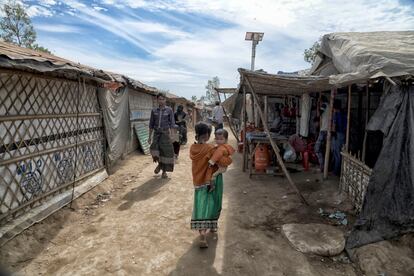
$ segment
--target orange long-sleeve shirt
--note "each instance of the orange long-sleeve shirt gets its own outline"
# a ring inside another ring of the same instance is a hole
[[[217,168],[209,166],[209,160],[213,155],[216,149],[213,145],[209,144],[193,144],[190,148],[190,157],[192,161],[192,170],[193,182],[194,186],[198,186],[203,185],[210,182],[213,174],[217,169]],[[218,160],[217,165],[222,166],[229,166],[232,162],[231,158],[227,156],[222,158]]]
[[[228,157],[229,159],[231,155],[234,154],[235,151],[233,147],[227,144],[221,144],[223,145],[218,145],[215,149],[210,159],[213,163],[218,165],[221,166],[220,164],[222,159]]]

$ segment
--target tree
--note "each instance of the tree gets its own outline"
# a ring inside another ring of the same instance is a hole
[[[34,44],[30,47],[28,47],[34,50],[50,54],[53,54],[48,49],[35,43],[36,44]]]
[[[197,103],[197,96],[193,95],[191,98],[191,101],[195,103],[196,101]]]
[[[304,50],[304,60],[312,64],[315,62],[316,57],[321,45],[321,38],[319,38],[319,40],[315,42],[314,43],[310,48]]]
[[[50,54],[49,50],[35,43],[36,39],[36,33],[33,26],[30,18],[25,11],[24,6],[14,1],[10,1],[5,3],[1,9],[4,15],[0,20],[0,37],[4,39],[4,41],[16,44],[19,46],[28,48],[48,53]]]
[[[219,88],[220,84],[220,81],[218,77],[217,76],[210,80],[209,79],[205,88],[207,89],[206,94],[206,99],[209,103],[213,103],[217,101],[218,101],[218,97],[217,92],[215,89],[215,88]]]

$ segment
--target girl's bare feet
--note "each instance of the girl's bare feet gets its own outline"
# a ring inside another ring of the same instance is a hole
[[[202,248],[208,248],[207,237],[207,235],[206,230],[200,230],[200,238],[199,247]]]

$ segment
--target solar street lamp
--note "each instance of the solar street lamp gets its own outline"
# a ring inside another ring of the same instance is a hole
[[[255,66],[255,62],[256,46],[259,42],[263,40],[264,33],[262,32],[246,32],[245,40],[248,41],[252,41],[252,47],[251,66],[251,70],[253,71]]]

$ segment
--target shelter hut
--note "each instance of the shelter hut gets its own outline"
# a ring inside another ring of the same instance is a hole
[[[302,76],[294,76],[276,75],[243,69],[239,69],[241,80],[239,86],[239,94],[242,98],[242,116],[243,128],[242,132],[243,150],[243,172],[248,168],[251,176],[252,173],[253,160],[257,146],[264,143],[270,144],[275,155],[277,163],[281,168],[289,182],[298,194],[302,201],[305,201],[293,182],[285,166],[277,144],[286,142],[287,137],[280,135],[274,135],[270,132],[267,119],[268,117],[269,97],[282,98],[289,96],[299,98],[307,99],[307,112],[310,113],[310,94],[325,91],[329,91],[332,87],[327,77],[311,76],[304,77]],[[254,107],[251,122],[249,122],[248,115],[248,94]],[[309,116],[308,121],[302,125],[305,126],[309,124]],[[249,123],[250,127],[251,135],[247,134],[249,130]]]
[[[331,94],[331,105],[334,98],[344,96],[347,102],[348,125],[345,145],[342,152],[342,169],[340,181],[341,190],[348,194],[360,215],[347,242],[347,248],[353,248],[365,244],[391,238],[400,234],[414,231],[414,183],[412,178],[414,153],[412,147],[413,128],[414,88],[413,84],[414,66],[414,31],[401,32],[339,33],[328,34],[323,37],[317,59],[311,71],[312,75],[329,76],[329,83],[335,87]]]
[[[48,54],[35,51],[0,41],[0,226],[14,220],[21,230],[40,220],[98,184],[107,176],[105,168],[109,167],[128,151],[126,146],[130,137],[130,124],[136,117],[134,111],[142,111],[144,107],[135,104],[145,95],[152,95],[155,89],[121,75],[103,71]],[[6,233],[1,230],[0,239],[13,237],[16,233]],[[23,215],[33,216],[28,220],[15,219]],[[146,99],[152,104],[151,96]]]

